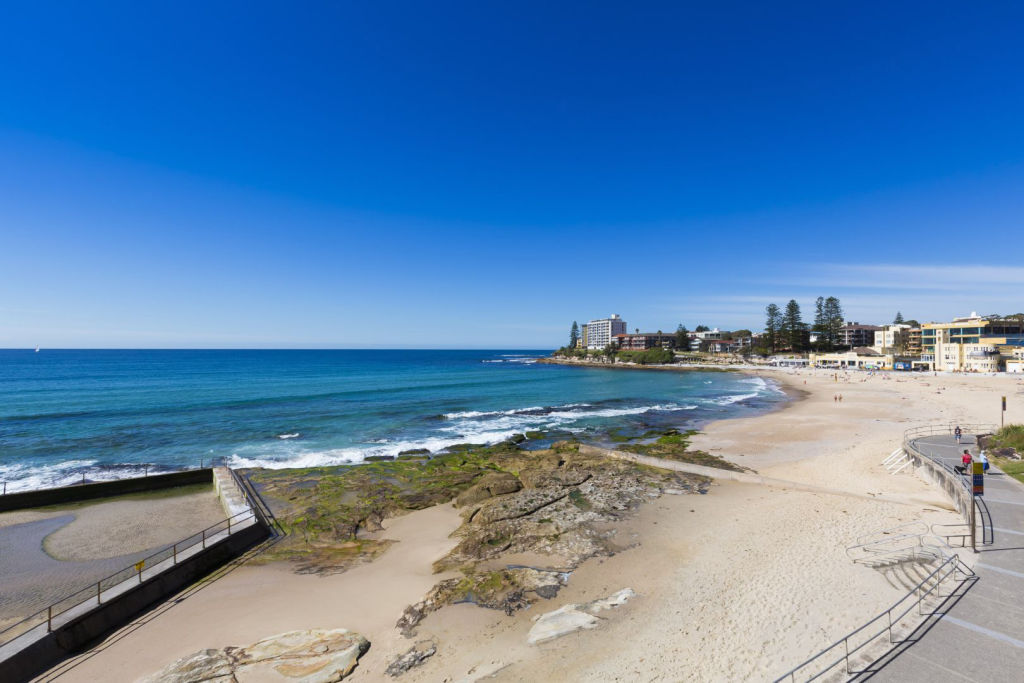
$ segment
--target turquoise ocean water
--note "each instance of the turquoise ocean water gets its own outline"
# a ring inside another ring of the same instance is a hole
[[[436,451],[457,443],[493,443],[526,431],[546,433],[528,445],[538,447],[569,435],[600,443],[615,429],[631,435],[655,428],[690,428],[711,420],[768,411],[787,398],[772,382],[734,373],[700,372],[641,372],[535,364],[544,351],[269,351],[43,350],[37,354],[29,350],[0,350],[0,481],[8,481],[8,491],[114,478],[140,474],[147,463],[151,472],[196,466],[210,460],[241,467],[315,466],[358,462],[368,455],[393,455],[416,447]]]

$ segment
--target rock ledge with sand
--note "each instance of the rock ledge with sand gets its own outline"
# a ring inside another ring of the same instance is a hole
[[[601,620],[595,615],[602,611],[620,606],[636,595],[632,588],[625,588],[610,596],[582,604],[570,603],[557,610],[539,616],[528,634],[527,643],[532,644],[548,641],[579,630],[595,628]]]
[[[325,630],[314,629],[288,632],[266,638],[244,648],[232,647],[201,650],[178,660],[159,672],[140,681],[140,683],[200,683],[208,681],[219,683],[241,683],[277,681],[300,681],[304,683],[333,683],[341,680],[354,670],[359,659],[369,648],[370,642],[360,634],[344,629]]]

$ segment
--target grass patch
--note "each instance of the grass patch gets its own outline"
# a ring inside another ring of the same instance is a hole
[[[992,458],[992,462],[1001,470],[1007,474],[1024,483],[1024,460],[1014,460],[1006,458]]]
[[[1024,425],[1018,424],[1004,426],[994,434],[989,437],[986,446],[987,449],[1000,448],[1012,448],[1019,453],[1024,453]]]

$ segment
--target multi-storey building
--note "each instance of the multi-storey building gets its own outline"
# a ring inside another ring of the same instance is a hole
[[[907,342],[905,354],[909,356],[920,356],[922,353],[922,329],[918,327],[907,330]]]
[[[948,323],[926,323],[922,325],[922,353],[932,355],[936,353],[936,344],[978,344],[983,336],[1017,336],[1024,335],[1024,326],[1019,322],[1012,320],[988,320],[979,316],[976,312],[972,312],[970,316],[957,318]]]
[[[670,349],[676,347],[676,337],[674,333],[637,333],[635,334],[620,334],[616,336],[617,343],[620,349],[625,350],[645,350],[655,348],[663,348]]]
[[[844,324],[839,330],[839,341],[840,345],[852,348],[861,347],[871,347],[875,345],[875,333],[883,329],[881,327],[872,325],[862,325],[857,322]]]
[[[904,324],[891,324],[880,327],[882,328],[874,333],[874,342],[872,346],[877,352],[885,354],[888,353],[905,354],[908,346],[911,326]]]
[[[616,314],[612,314],[609,318],[589,321],[584,327],[584,331],[586,339],[585,346],[589,349],[603,349],[613,343],[618,335],[626,333],[626,323]]]

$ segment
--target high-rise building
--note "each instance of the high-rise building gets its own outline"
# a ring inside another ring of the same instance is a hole
[[[603,349],[611,344],[615,340],[617,335],[626,334],[626,322],[621,319],[618,314],[612,314],[609,318],[589,321],[585,326],[586,342],[586,348],[591,349]]]

